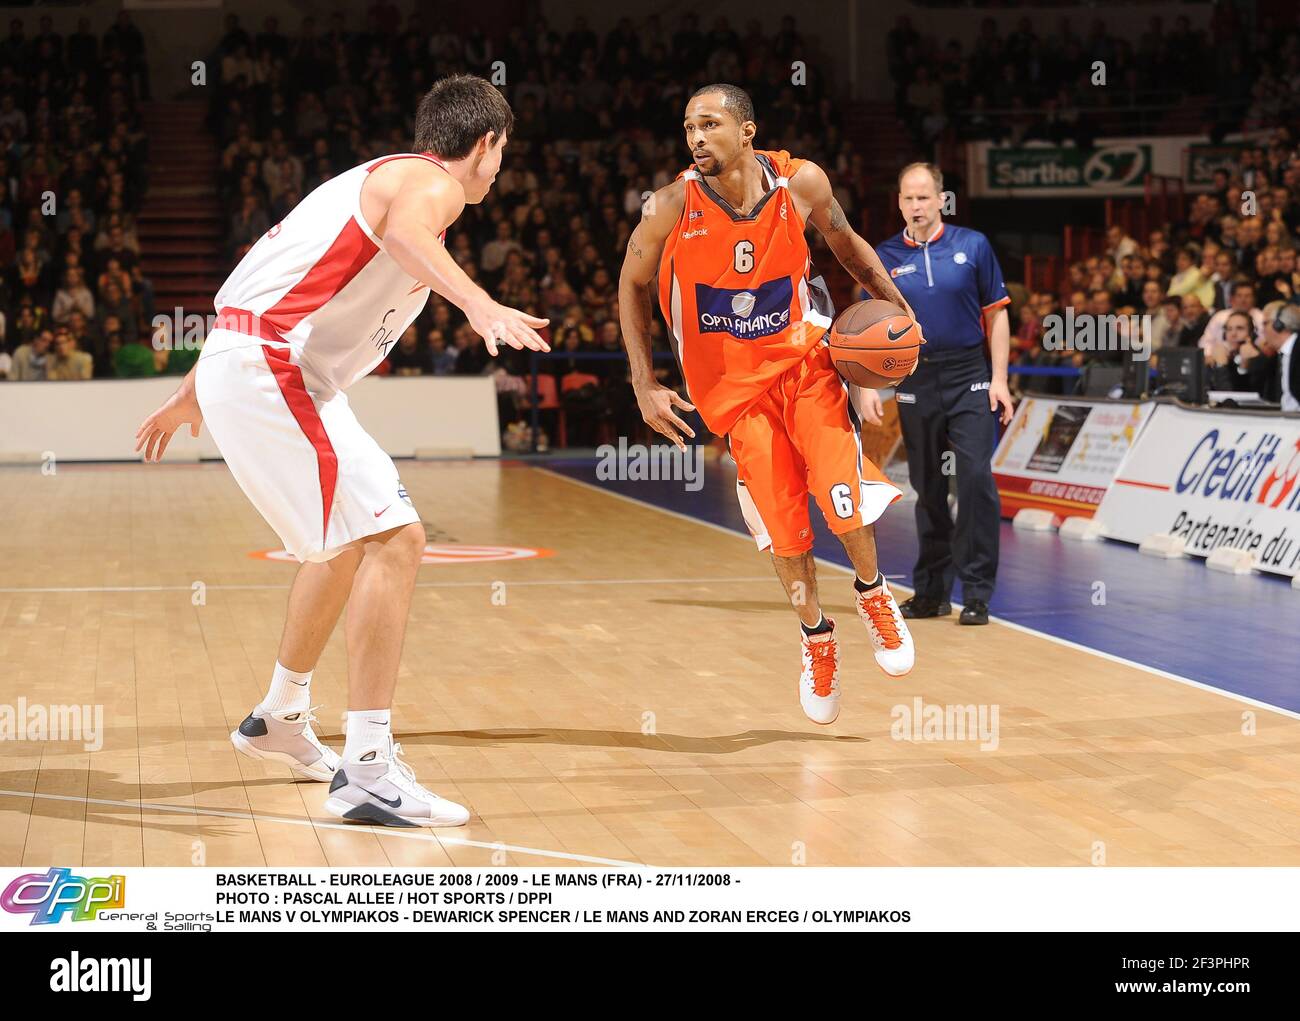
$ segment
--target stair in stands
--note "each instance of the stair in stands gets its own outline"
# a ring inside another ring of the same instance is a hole
[[[896,116],[892,102],[853,102],[844,107],[844,136],[863,157],[869,184],[869,190],[865,208],[857,209],[853,218],[855,227],[869,243],[875,244],[894,234],[901,227],[896,206],[896,179],[899,169],[914,159],[922,158],[914,151],[913,142],[901,121]],[[824,274],[837,310],[842,310],[853,302],[857,288],[855,283],[830,252],[824,250],[816,257],[817,269]]]
[[[149,185],[137,221],[143,273],[154,283],[156,313],[170,315],[178,306],[184,314],[209,315],[213,310],[213,296],[228,272],[223,247],[225,228],[218,192],[219,149],[205,126],[206,105],[200,101],[156,101],[142,105],[142,122],[149,141],[150,161]]]

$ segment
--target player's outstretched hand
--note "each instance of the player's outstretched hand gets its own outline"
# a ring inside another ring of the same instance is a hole
[[[189,424],[192,437],[198,437],[202,422],[202,414],[188,376],[181,387],[157,410],[145,419],[137,431],[135,448],[137,452],[144,448],[144,462],[161,460],[172,435],[183,425]]]
[[[659,384],[653,384],[636,390],[637,401],[644,420],[649,426],[669,439],[682,451],[686,451],[686,445],[678,430],[693,438],[695,434],[688,424],[673,411],[674,407],[693,412],[695,407],[670,388]]]
[[[535,331],[548,325],[549,319],[536,317],[489,300],[480,305],[465,309],[467,318],[471,326],[483,339],[489,354],[495,357],[498,353],[500,345],[504,344],[514,348],[541,351],[550,351],[549,344]]]

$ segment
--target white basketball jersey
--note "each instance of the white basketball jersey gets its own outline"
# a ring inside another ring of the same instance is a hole
[[[273,328],[290,346],[294,361],[310,371],[319,381],[342,390],[375,368],[425,305],[431,289],[401,269],[369,227],[360,208],[361,189],[370,171],[392,159],[417,158],[443,165],[431,155],[407,153],[373,159],[321,184],[257,241],[221,286],[214,301],[217,313],[251,313]],[[264,342],[250,336],[250,343]]]

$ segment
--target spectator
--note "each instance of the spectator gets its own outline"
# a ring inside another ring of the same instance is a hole
[[[1260,352],[1274,360],[1274,364],[1268,367],[1268,374],[1260,380],[1263,386],[1261,392],[1267,400],[1280,402],[1283,413],[1300,412],[1300,351],[1297,351],[1297,335],[1300,330],[1300,306],[1286,304],[1280,301],[1271,303],[1264,308],[1265,327],[1256,344]]]
[[[10,372],[10,378],[16,381],[46,380],[47,372],[53,340],[53,332],[44,328],[28,343],[22,344],[14,351],[13,362]]]
[[[66,269],[64,284],[54,295],[51,312],[51,319],[57,324],[67,323],[74,312],[79,312],[86,317],[93,317],[95,313],[95,303],[93,293],[85,286],[83,271],[78,267],[73,266]]]
[[[75,339],[67,326],[58,326],[55,330],[52,352],[47,360],[45,377],[49,380],[88,380],[92,377],[93,367],[92,355],[78,349]]]
[[[1247,281],[1241,281],[1233,285],[1229,308],[1214,313],[1209,319],[1201,340],[1201,346],[1208,350],[1224,342],[1225,336],[1225,329],[1230,316],[1234,313],[1246,314],[1252,320],[1255,336],[1261,335],[1264,327],[1264,317],[1259,308],[1255,307],[1255,286]]]
[[[1236,267],[1232,253],[1225,248],[1217,252],[1214,258],[1215,271],[1211,279],[1214,287],[1214,298],[1213,307],[1217,310],[1230,308],[1232,292],[1235,285]]]
[[[1115,263],[1121,264],[1126,257],[1136,253],[1138,244],[1132,237],[1128,236],[1122,227],[1118,225],[1113,225],[1107,228],[1106,237],[1106,251]]]
[[[108,334],[107,321],[111,318],[117,320],[124,336],[134,338],[138,333],[136,317],[131,303],[120,283],[121,273],[110,264],[110,268],[101,277],[101,300],[95,313],[96,320],[102,332]]]
[[[1177,333],[1172,339],[1173,346],[1182,347],[1198,346],[1209,320],[1209,315],[1200,297],[1194,292],[1183,295],[1181,302],[1181,323]]]
[[[1149,317],[1151,322],[1150,330],[1153,350],[1159,350],[1167,343],[1173,345],[1181,324],[1181,302],[1175,298],[1165,298],[1156,281],[1147,281],[1144,291],[1143,302],[1143,313]]]
[[[1206,381],[1208,390],[1221,391],[1243,391],[1248,388],[1249,382],[1244,363],[1240,360],[1240,350],[1257,336],[1252,317],[1246,312],[1230,310],[1226,319],[1222,338],[1211,341],[1206,347]]]
[[[1178,250],[1176,257],[1176,271],[1168,287],[1167,294],[1172,297],[1181,297],[1188,294],[1195,294],[1202,309],[1207,306],[1213,306],[1214,290],[1212,282],[1203,275],[1199,266],[1201,251],[1195,246],[1186,246]]]

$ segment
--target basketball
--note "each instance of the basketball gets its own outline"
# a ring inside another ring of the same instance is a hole
[[[901,308],[888,301],[874,299],[854,303],[838,316],[830,331],[829,344],[835,367],[844,379],[858,386],[875,389],[892,387],[910,374],[916,367],[921,339],[913,321]]]

